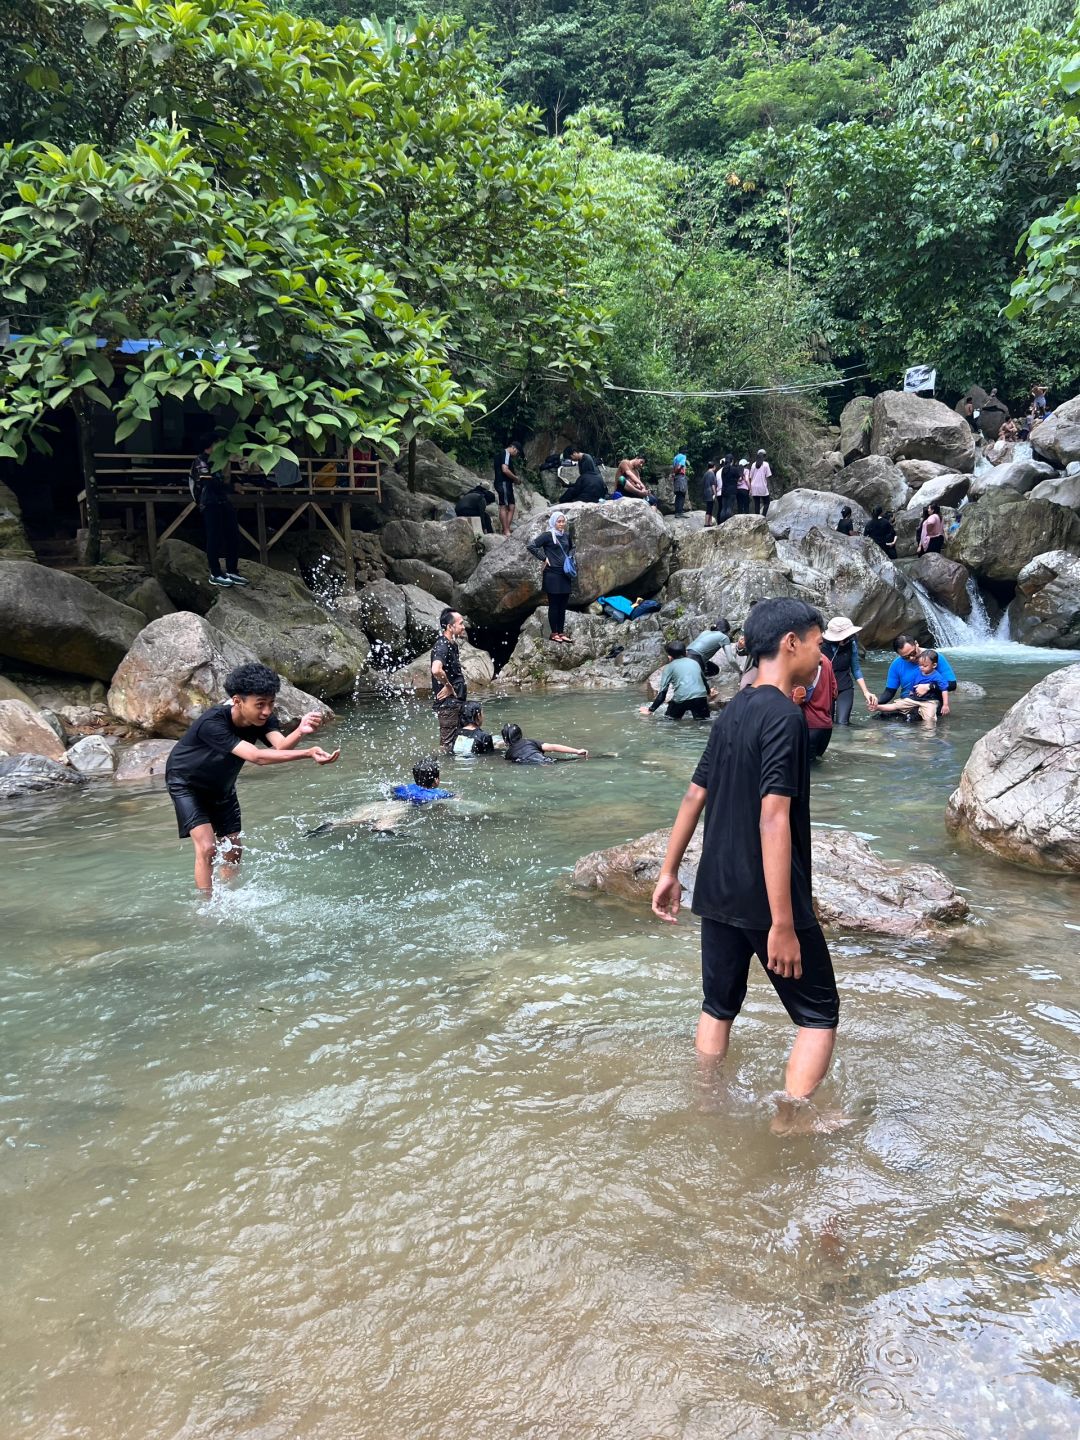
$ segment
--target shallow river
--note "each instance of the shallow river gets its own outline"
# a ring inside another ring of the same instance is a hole
[[[530,735],[617,752],[618,758],[522,770],[496,759],[450,763],[443,775],[463,799],[389,837],[303,834],[401,779],[435,732],[430,712],[415,704],[351,712],[339,727],[342,762],[245,774],[240,783],[249,847],[240,886],[200,906],[164,793],[108,789],[0,815],[0,891],[6,940],[0,1015],[0,1222],[5,1266],[0,1411],[8,1437],[492,1440],[820,1437],[1075,1437],[1080,1420],[1080,1237],[1075,1188],[1080,1132],[1080,888],[958,850],[943,832],[942,810],[973,740],[1057,660],[1007,650],[955,656],[958,673],[987,687],[985,700],[961,696],[937,735],[859,717],[814,774],[814,821],[858,829],[886,856],[938,862],[966,891],[982,926],[972,944],[951,949],[842,940],[834,945],[843,1005],[838,1061],[821,1100],[855,1119],[840,1133],[780,1139],[768,1127],[791,1030],[764,977],[756,976],[725,1068],[706,1075],[691,1050],[699,997],[696,924],[662,927],[645,912],[567,894],[564,877],[578,855],[670,822],[705,736],[700,726],[641,720],[629,692],[517,697],[488,703],[489,727],[516,718]]]

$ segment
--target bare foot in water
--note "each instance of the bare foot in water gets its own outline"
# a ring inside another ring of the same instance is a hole
[[[777,1112],[770,1123],[770,1130],[774,1135],[785,1136],[834,1133],[848,1128],[855,1123],[854,1117],[848,1116],[839,1110],[820,1110],[807,1100],[784,1095],[777,1100]]]

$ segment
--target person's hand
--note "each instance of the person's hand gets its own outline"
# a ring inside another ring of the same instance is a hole
[[[707,694],[707,699],[715,699],[717,695],[717,691],[713,688],[709,688]]]
[[[576,753],[582,758],[588,758],[589,753],[587,749],[579,749]]]
[[[914,693],[918,695],[924,695],[929,693],[930,688],[928,684],[918,684],[913,687]]]
[[[794,928],[788,925],[780,926],[773,924],[768,932],[767,951],[768,957],[767,968],[783,978],[800,979],[802,975],[801,948]]]
[[[311,758],[318,764],[322,765],[335,762],[340,756],[340,748],[331,753],[324,750],[320,747],[313,747],[310,752]]]
[[[865,697],[868,708],[871,712],[875,711],[878,706],[878,698],[875,693],[870,693]]]
[[[659,918],[668,923],[676,923],[681,904],[682,888],[677,875],[662,873],[654,888],[651,904],[652,912]]]
[[[298,727],[301,734],[305,736],[313,733],[320,728],[323,722],[324,718],[320,711],[309,712],[302,716]]]
[[[941,715],[946,716],[950,714],[950,708],[947,701],[943,701],[941,709]]]
[[[648,715],[652,713],[650,707],[646,705],[639,706],[639,713],[643,715]]]
[[[805,687],[800,685],[793,688],[791,695],[792,701],[797,704],[804,704],[807,697],[807,692]]]
[[[438,693],[436,698],[440,700],[448,698],[453,694],[452,688],[447,682]]]

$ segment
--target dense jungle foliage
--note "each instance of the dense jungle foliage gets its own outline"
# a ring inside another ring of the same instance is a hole
[[[645,453],[655,464],[686,448],[694,461],[717,446],[768,444],[783,465],[808,445],[804,421],[868,385],[895,384],[910,363],[935,364],[946,399],[978,381],[1020,401],[1038,378],[1060,399],[1080,368],[1077,318],[1080,25],[1068,0],[488,0],[439,0],[437,15],[367,18],[371,0],[0,0],[4,132],[13,142],[0,157],[0,292],[20,341],[0,399],[0,453],[45,438],[50,407],[98,402],[123,338],[153,337],[160,345],[122,373],[121,434],[168,394],[237,410],[231,445],[274,454],[298,436],[311,446],[366,438],[396,447],[420,429],[481,452],[507,433],[579,438],[600,454]]]

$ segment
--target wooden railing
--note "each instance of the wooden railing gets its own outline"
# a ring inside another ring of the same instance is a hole
[[[331,489],[346,489],[381,498],[381,465],[377,457],[354,450],[340,457],[302,455],[297,457],[297,479],[283,483],[258,471],[245,468],[233,461],[226,462],[225,472],[236,486],[250,485],[283,494]],[[95,454],[95,474],[106,488],[122,479],[131,484],[186,484],[193,458],[191,454],[103,453]]]

